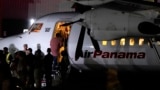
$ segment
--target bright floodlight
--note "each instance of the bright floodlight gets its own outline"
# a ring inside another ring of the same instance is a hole
[[[30,25],[32,25],[35,21],[35,19],[30,19]]]

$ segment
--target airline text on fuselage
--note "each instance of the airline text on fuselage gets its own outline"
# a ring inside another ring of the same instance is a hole
[[[146,55],[146,53],[144,52],[113,52],[99,51],[95,51],[93,52],[86,50],[85,51],[83,54],[83,57],[86,58],[90,58],[91,57],[95,58],[99,57],[104,58],[115,58],[124,59],[122,58],[126,59],[124,58],[129,59],[144,59]]]

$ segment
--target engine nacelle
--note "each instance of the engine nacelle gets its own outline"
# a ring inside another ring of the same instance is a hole
[[[90,35],[95,39],[98,40],[108,40],[117,39],[122,37],[131,36],[139,36],[144,37],[148,36],[148,37],[156,35],[160,33],[160,28],[154,24],[154,20],[153,18],[149,18],[143,15],[146,15],[144,14],[135,12],[129,13],[115,10],[104,8],[100,8],[96,9],[86,12],[83,14],[84,22],[87,27],[91,29]],[[147,22],[148,23],[143,23],[143,22]],[[147,25],[149,26],[144,26]]]

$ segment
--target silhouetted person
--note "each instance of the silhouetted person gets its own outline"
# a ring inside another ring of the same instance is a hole
[[[7,64],[7,63],[5,59],[5,55],[3,54],[3,50],[0,50],[0,65]]]
[[[44,57],[42,54],[41,50],[39,48],[35,53],[34,67],[34,80],[36,85],[36,89],[40,89],[41,87],[41,79],[43,74],[42,69],[42,61]]]
[[[44,57],[45,56],[41,49],[41,46],[38,42],[37,47],[37,49],[34,54],[34,55],[38,52],[40,51],[41,52],[41,56]]]
[[[12,87],[11,82],[11,77],[12,79],[10,69],[8,64],[7,63],[5,59],[5,55],[3,54],[3,50],[0,50],[0,90],[9,90],[16,89]]]
[[[5,59],[8,65],[10,65],[11,61],[12,63],[13,58],[11,54],[9,52],[7,47],[4,47],[3,50],[5,57]]]
[[[11,88],[11,74],[9,69],[8,66],[2,65],[0,65],[0,90],[11,90],[14,88]]]
[[[26,88],[26,84],[28,75],[27,66],[26,57],[26,53],[23,51],[19,51],[15,54],[17,55],[15,56],[17,60],[17,66],[16,70],[17,72],[17,78],[21,81],[21,85],[22,89],[23,90]]]
[[[35,57],[32,52],[32,48],[28,48],[26,51],[26,56],[27,68],[28,72],[28,76],[27,80],[28,78],[27,82],[28,80],[27,84],[27,88],[33,88],[34,86],[34,63]]]
[[[45,74],[46,78],[45,76],[46,80],[46,85],[47,87],[51,87],[52,76],[51,78],[52,71],[53,57],[51,53],[51,49],[49,48],[47,48],[47,53],[44,58],[44,70]]]

